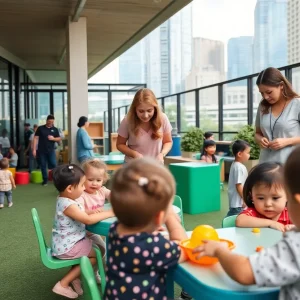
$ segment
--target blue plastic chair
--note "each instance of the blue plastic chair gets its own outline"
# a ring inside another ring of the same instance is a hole
[[[222,222],[222,228],[235,227],[236,227],[236,219],[238,215],[232,215],[234,216],[229,216],[224,218]]]

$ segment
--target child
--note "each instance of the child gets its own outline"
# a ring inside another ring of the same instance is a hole
[[[16,168],[18,164],[18,155],[15,151],[13,147],[10,147],[9,150],[10,157],[9,160],[9,166],[12,168]]]
[[[288,210],[292,220],[296,226],[296,230],[285,233],[282,240],[275,245],[247,257],[233,253],[226,248],[223,243],[212,241],[204,241],[203,245],[194,249],[195,253],[199,252],[199,256],[205,256],[205,255],[217,257],[225,272],[234,280],[242,284],[249,285],[256,284],[261,287],[272,287],[281,286],[279,299],[299,299],[300,295],[300,249],[299,245],[300,233],[300,181],[298,176],[300,167],[300,147],[298,147],[290,155],[285,165],[284,172],[285,183],[289,197],[288,206]]]
[[[78,201],[83,205],[87,214],[91,214],[97,212],[102,211],[101,208],[103,208],[105,201],[105,199],[109,199],[110,195],[110,190],[103,186],[102,185],[106,183],[110,176],[107,173],[107,168],[105,163],[99,160],[95,159],[88,159],[83,162],[82,167],[85,173],[86,177],[85,185],[85,189]],[[101,251],[103,256],[105,255],[105,244],[101,237],[101,236],[87,232],[87,236],[94,241]],[[115,214],[113,214],[112,210],[107,210],[102,212],[103,220],[108,218]],[[98,281],[99,279],[98,275],[97,277]]]
[[[6,158],[2,158],[0,162],[0,208],[1,210],[4,206],[4,196],[8,197],[7,198],[8,205],[9,209],[13,205],[12,198],[12,188],[16,188],[15,182],[12,173],[8,170],[9,164],[9,160]]]
[[[243,200],[243,187],[248,175],[247,168],[242,164],[249,159],[250,155],[250,147],[248,143],[244,141],[240,140],[236,140],[232,146],[232,150],[234,157],[235,155],[235,160],[232,164],[230,170],[228,184],[228,188],[229,210],[227,216],[237,215],[244,210],[245,204]]]
[[[121,300],[136,299],[166,299],[166,273],[169,268],[186,259],[185,255],[174,241],[186,239],[186,234],[172,208],[172,204],[175,191],[175,183],[173,177],[166,168],[154,160],[141,158],[141,159],[132,160],[122,168],[117,171],[113,178],[111,196],[110,200],[118,221],[111,226],[109,237],[107,271],[107,281],[104,299],[117,299]],[[170,240],[165,239],[157,230],[164,222],[169,232]]]
[[[203,148],[200,158],[201,160],[206,162],[209,163],[217,163],[217,160],[215,155],[216,149],[216,145],[215,141],[208,139],[204,141]]]
[[[204,135],[204,139],[207,140],[214,140],[214,136],[213,133],[208,131],[209,132],[205,132]]]
[[[85,188],[84,184],[86,179],[85,175],[82,169],[75,165],[63,165],[59,166],[53,170],[53,182],[56,188],[59,192],[59,196],[57,200],[55,217],[52,232],[52,255],[59,259],[73,259],[88,255],[92,264],[96,265],[96,254],[92,246],[92,241],[86,237],[85,225],[89,225],[99,222],[102,218],[102,213],[97,213],[89,215],[85,213],[83,207],[79,203],[75,201],[81,195]],[[70,298],[76,298],[83,293],[79,279],[80,273],[80,266],[76,264],[54,287],[52,292]],[[71,283],[75,291],[70,286]]]
[[[241,212],[236,220],[236,226],[241,227],[270,227],[284,232],[292,227],[289,225],[292,224],[289,218],[286,206],[287,198],[284,187],[282,172],[283,174],[283,169],[281,165],[276,163],[267,162],[255,166],[251,171],[245,183],[243,191],[243,198],[248,208]]]

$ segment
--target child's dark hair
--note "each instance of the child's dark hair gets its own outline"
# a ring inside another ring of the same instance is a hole
[[[239,152],[243,152],[245,150],[250,147],[249,143],[245,142],[247,141],[240,140],[236,140],[232,145],[232,152],[235,157]]]
[[[113,210],[116,216],[121,223],[128,227],[140,228],[149,224],[158,212],[166,210],[175,193],[175,182],[173,177],[166,167],[154,160],[149,158],[142,158],[133,160],[126,164],[114,174],[112,181],[111,195],[110,199]]]
[[[300,162],[300,148],[298,145],[292,152],[289,156],[285,164],[284,169],[284,178],[286,186],[286,187],[291,195],[300,194],[300,182],[299,178]]]
[[[213,132],[208,131],[204,133],[204,138],[207,139],[208,139],[213,136]]]
[[[0,160],[0,169],[7,169],[9,166],[9,160],[6,158],[4,158]]]
[[[208,155],[205,149],[208,147],[212,146],[216,146],[216,142],[213,140],[204,140],[202,152],[200,158],[202,158],[202,156],[206,156]],[[217,163],[217,160],[215,155],[213,153],[212,157],[212,161],[215,163]]]
[[[245,202],[248,207],[254,207],[252,200],[252,190],[254,186],[260,185],[264,185],[270,188],[274,185],[282,187],[284,186],[283,171],[283,167],[280,163],[270,162],[266,162],[256,166],[252,168],[245,182],[243,189],[243,198]]]
[[[80,183],[81,178],[85,175],[83,170],[78,166],[74,164],[65,164],[59,166],[54,169],[52,174],[53,176],[53,181],[54,185],[59,192],[63,192],[69,185],[71,185],[75,187]]]

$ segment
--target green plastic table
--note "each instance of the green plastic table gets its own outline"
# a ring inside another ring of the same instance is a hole
[[[279,288],[261,288],[255,285],[247,286],[239,284],[231,279],[224,271],[219,263],[209,266],[203,266],[187,261],[179,265],[168,274],[168,297],[172,298],[174,293],[174,282],[177,283],[196,300],[220,300],[234,300],[238,299],[268,300],[278,299],[279,292]],[[256,252],[256,247],[263,246],[264,248],[272,246],[278,242],[282,237],[282,233],[276,230],[262,227],[260,233],[252,233],[252,228],[240,228],[235,227],[229,228],[216,229],[220,238],[230,240],[234,242],[237,247],[232,251],[247,256]]]
[[[189,162],[185,163],[173,163],[168,166],[176,181],[176,195],[180,196],[182,200],[183,212],[190,214],[197,214],[211,212],[220,210],[221,195],[220,194],[220,169],[219,164],[208,164],[205,162]]]

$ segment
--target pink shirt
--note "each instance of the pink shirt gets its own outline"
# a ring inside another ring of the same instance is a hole
[[[161,152],[163,145],[162,140],[163,142],[163,135],[172,131],[172,127],[166,115],[167,114],[162,114],[162,125],[158,132],[162,132],[162,137],[156,140],[151,138],[152,132],[152,128],[147,132],[141,128],[140,128],[137,136],[129,132],[128,120],[127,120],[126,116],[122,121],[118,130],[118,134],[123,137],[128,138],[127,145],[130,149],[138,152],[144,156],[149,156],[155,158]],[[127,162],[133,158],[125,155],[125,161]]]
[[[84,191],[80,198],[77,199],[77,202],[84,206],[85,210],[95,210],[104,206],[105,200],[109,198],[111,191],[105,187],[102,187],[102,188],[98,190],[96,194],[90,194]]]

